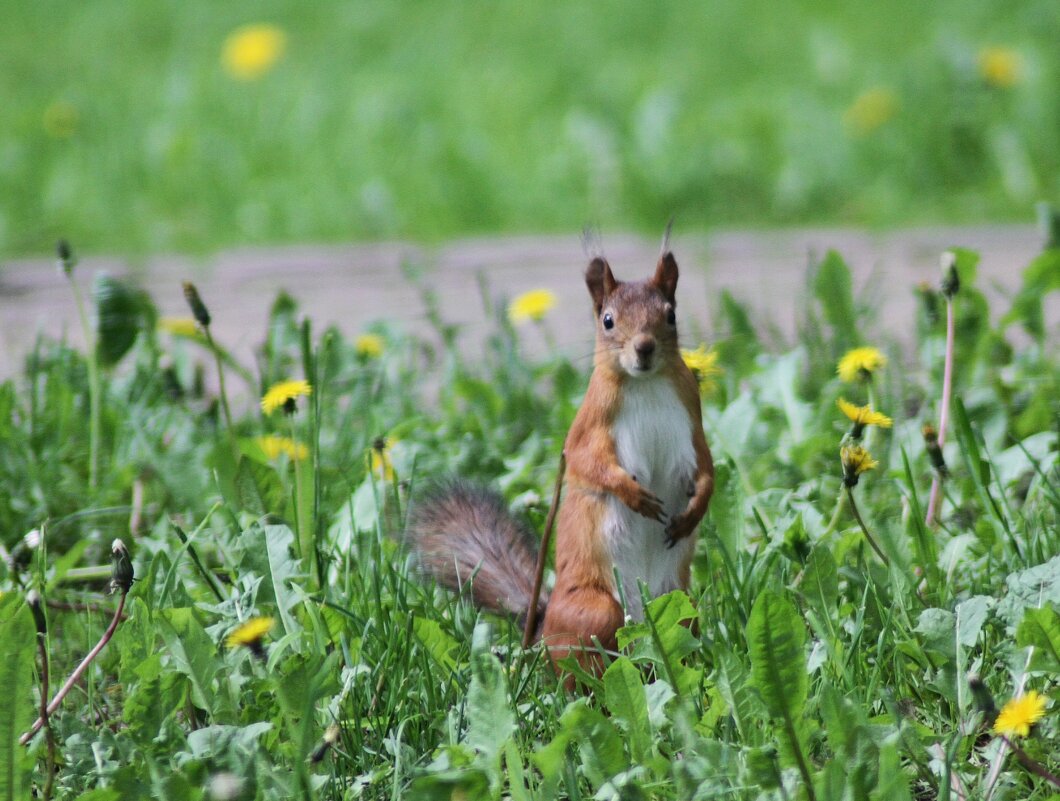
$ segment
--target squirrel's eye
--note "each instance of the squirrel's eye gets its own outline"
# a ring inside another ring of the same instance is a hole
[[[672,326],[676,324],[676,318],[675,311],[672,307],[667,310],[667,323]]]
[[[602,319],[603,321],[604,328],[608,330],[612,329],[614,325],[614,320],[612,314],[609,312],[604,314]]]

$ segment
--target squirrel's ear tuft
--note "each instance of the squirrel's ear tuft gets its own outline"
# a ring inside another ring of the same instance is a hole
[[[601,257],[594,257],[586,270],[585,278],[588,289],[593,300],[595,312],[599,314],[608,295],[612,293],[619,283],[614,277],[606,260]]]
[[[676,289],[679,273],[677,262],[672,253],[667,251],[660,258],[651,283],[661,291],[664,296],[671,304],[676,305]]]

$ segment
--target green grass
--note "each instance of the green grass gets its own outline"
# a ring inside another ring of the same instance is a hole
[[[1036,201],[1060,197],[1060,20],[1053,0],[900,2],[872,5],[831,2],[676,2],[462,3],[290,4],[104,0],[89,6],[48,0],[9,5],[0,34],[0,255],[44,253],[59,234],[70,237],[86,252],[135,253],[200,251],[232,245],[406,237],[421,240],[480,233],[569,231],[588,223],[655,233],[672,214],[686,230],[722,225],[763,225],[830,222],[876,225],[1027,220]],[[259,20],[279,25],[289,36],[286,57],[258,82],[235,82],[219,65],[223,39],[238,25]],[[862,93],[880,88],[892,94],[893,114],[862,133],[843,118]],[[978,57],[990,45],[1012,49],[1021,65],[1013,87],[993,87],[979,74]]]
[[[959,253],[955,404],[945,450],[950,470],[938,529],[922,524],[932,472],[919,428],[938,418],[944,337],[942,320],[922,310],[916,331],[867,384],[841,384],[836,360],[854,344],[883,344],[894,332],[865,330],[841,257],[831,253],[810,282],[799,341],[781,353],[765,351],[740,304],[722,297],[712,338],[724,370],[704,400],[705,427],[717,462],[717,491],[700,534],[691,599],[667,595],[649,606],[648,622],[621,631],[623,651],[588,698],[563,692],[537,649],[520,650],[519,631],[417,578],[397,537],[424,481],[453,473],[493,484],[540,530],[561,443],[585,390],[587,366],[558,354],[544,362],[528,360],[499,303],[491,305],[484,358],[466,360],[445,321],[436,318],[442,349],[382,324],[383,356],[363,356],[336,331],[315,331],[286,298],[277,300],[256,367],[235,366],[223,355],[235,426],[226,427],[212,379],[215,362],[204,341],[156,332],[151,301],[107,286],[100,346],[100,426],[97,486],[90,486],[89,385],[85,355],[42,340],[19,378],[0,384],[0,540],[14,560],[0,563],[0,662],[13,678],[0,700],[0,798],[20,798],[11,780],[44,792],[49,752],[42,734],[25,750],[14,742],[38,709],[41,663],[25,598],[35,588],[47,602],[50,696],[107,627],[115,601],[102,594],[113,539],[122,537],[132,550],[136,577],[118,632],[51,719],[58,765],[53,798],[92,800],[135,798],[655,798],[798,799],[881,799],[948,798],[957,779],[973,797],[1051,799],[1056,791],[999,749],[967,677],[976,673],[1000,705],[1025,686],[1055,698],[1060,680],[1060,500],[1056,352],[1040,328],[1041,297],[1056,288],[1060,251],[1052,249],[1027,269],[1024,288],[1001,327],[994,327],[975,282],[975,254]],[[839,396],[863,404],[871,395],[895,426],[866,435],[879,465],[853,488],[858,509],[890,563],[876,557],[840,497],[839,446],[849,426],[835,407]],[[305,376],[314,388],[292,417],[262,415],[256,400],[276,379]],[[1055,771],[1060,758],[1055,705],[1023,744],[1029,754]],[[260,658],[224,641],[240,622],[259,614],[276,619]],[[300,465],[266,457],[255,438],[293,433],[310,451]],[[382,436],[393,474],[367,468]],[[217,787],[235,776],[244,792],[227,796]],[[31,529],[44,535],[38,548],[18,544]],[[339,726],[333,748],[318,750],[331,725]]]

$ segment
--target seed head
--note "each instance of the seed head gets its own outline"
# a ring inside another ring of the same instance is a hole
[[[73,253],[69,242],[65,239],[58,239],[56,246],[57,262],[60,270],[65,276],[70,277],[73,269],[77,261]]]
[[[112,576],[110,585],[113,592],[121,591],[123,594],[128,592],[134,582],[134,571],[129,551],[122,540],[118,538],[112,542]]]
[[[946,251],[942,254],[941,261],[942,275],[941,290],[942,294],[950,301],[957,294],[960,285],[958,273],[956,267],[956,254],[952,251]]]
[[[209,327],[211,321],[211,317],[194,284],[190,282],[183,282],[183,289],[185,297],[195,319],[204,329]]]

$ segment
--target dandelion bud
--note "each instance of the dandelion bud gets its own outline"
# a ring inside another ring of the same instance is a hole
[[[185,298],[189,306],[196,321],[204,328],[208,328],[211,321],[211,317],[194,284],[190,282],[183,282],[183,289]]]
[[[948,476],[948,470],[941,447],[938,441],[938,435],[936,429],[930,424],[925,424],[922,428],[922,433],[925,443],[925,447],[933,468],[943,477]]]
[[[112,542],[112,576],[110,584],[113,592],[120,590],[123,594],[128,592],[134,580],[134,572],[130,554],[123,541],[119,538]]]
[[[338,724],[332,724],[326,730],[321,741],[310,755],[310,762],[314,764],[318,763],[323,760],[327,753],[335,744],[338,741],[341,730]]]
[[[42,600],[38,591],[35,589],[26,594],[26,600],[27,603],[33,616],[38,635],[43,636],[47,634],[47,623],[42,608]]]
[[[968,677],[968,684],[971,691],[976,707],[983,713],[987,720],[993,721],[997,715],[997,709],[995,701],[988,687],[983,683],[978,675],[970,674]]]
[[[73,267],[77,264],[71,247],[67,240],[63,239],[59,239],[56,245],[56,251],[58,262],[58,267],[63,274],[68,277],[72,274]]]
[[[941,291],[946,298],[950,300],[956,295],[959,289],[959,278],[956,266],[956,254],[952,251],[947,251],[942,254],[941,260],[941,264],[943,276],[941,286]]]

